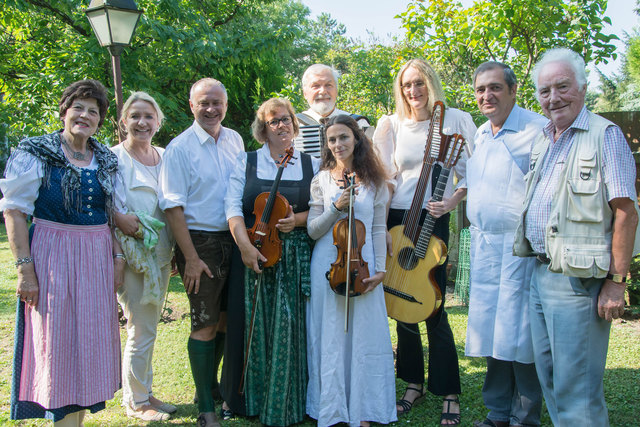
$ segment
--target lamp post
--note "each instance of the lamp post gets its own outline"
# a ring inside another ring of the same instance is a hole
[[[142,11],[138,9],[134,0],[91,0],[89,7],[84,11],[101,46],[108,48],[112,58],[112,62],[117,112],[116,117],[119,139],[123,141],[124,137],[119,125],[123,102],[121,70],[120,65],[120,55],[124,47],[129,45]]]

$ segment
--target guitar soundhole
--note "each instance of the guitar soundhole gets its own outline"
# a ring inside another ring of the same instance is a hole
[[[405,247],[400,250],[398,256],[398,262],[401,268],[405,270],[413,270],[417,266],[418,262],[418,257],[416,257],[414,249],[409,247]]]

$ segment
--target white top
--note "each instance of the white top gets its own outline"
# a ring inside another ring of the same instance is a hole
[[[233,217],[243,216],[243,210],[242,201],[246,179],[246,173],[247,153],[241,151],[238,155],[235,161],[235,167],[232,173],[229,183],[229,187],[224,200],[225,211],[227,220]],[[268,143],[265,143],[261,148],[257,150],[257,178],[267,180],[273,180],[277,173],[278,165],[273,159],[270,154]],[[299,151],[294,150],[293,158],[284,169],[281,180],[299,181],[303,179],[302,163]],[[314,175],[319,171],[320,160],[314,157],[311,157]]]
[[[390,116],[383,115],[378,122],[376,131],[373,138],[374,145],[389,177],[388,182],[394,187],[394,191],[390,207],[396,209],[409,209],[411,205],[422,168],[425,149],[430,124],[430,120],[416,122],[409,119],[400,120],[395,114]],[[470,114],[453,108],[446,108],[442,132],[449,135],[456,133],[461,134],[466,142],[465,148],[459,160],[454,168],[454,172],[460,185],[464,185],[466,161],[473,151],[473,144],[476,127],[473,122]],[[449,178],[443,197],[450,198],[454,190],[453,180]],[[429,179],[426,190],[423,205],[423,209],[431,197],[431,179]],[[432,145],[432,152],[437,158],[437,147]]]
[[[28,215],[33,215],[34,209],[34,204],[38,197],[44,173],[44,164],[41,160],[29,153],[22,151],[17,151],[12,154],[11,161],[7,163],[5,171],[5,178],[0,179],[0,189],[4,197],[0,201],[0,212],[9,209],[14,209]],[[79,169],[83,169],[94,170],[98,168],[98,164],[94,154],[89,165]],[[122,183],[119,179],[115,179],[114,190],[122,192],[121,187]]]
[[[226,127],[222,127],[217,141],[206,132],[195,120],[193,125],[171,141],[164,154],[160,177],[159,206],[163,210],[179,206],[183,207],[187,227],[192,230],[215,231],[227,231],[228,226],[224,212],[224,199],[229,183],[229,178],[233,170],[238,153],[245,151],[243,141],[238,133]]]

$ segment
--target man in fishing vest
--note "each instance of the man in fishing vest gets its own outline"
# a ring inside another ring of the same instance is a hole
[[[370,126],[368,119],[364,116],[349,113],[335,108],[338,92],[338,72],[329,66],[322,64],[314,64],[307,68],[302,77],[303,94],[310,108],[303,112],[297,114],[300,125],[300,133],[294,141],[295,149],[320,158],[324,141],[324,124],[332,117],[342,114],[349,115],[355,119],[368,137],[372,137],[374,128]]]
[[[486,357],[487,371],[482,392],[484,403],[489,412],[484,421],[474,423],[478,427],[540,426],[542,393],[535,369],[528,311],[529,301],[529,284],[535,259],[531,258],[517,258],[512,252],[514,238],[525,195],[525,175],[529,169],[529,155],[534,141],[548,120],[540,115],[522,108],[516,104],[517,81],[514,72],[505,64],[490,61],[483,63],[476,69],[473,78],[475,96],[479,110],[489,120],[476,131],[474,153],[466,163],[467,215],[471,224],[471,285],[466,345],[466,356]]]
[[[189,299],[191,319],[191,331],[188,343],[188,353],[198,401],[199,414],[196,425],[203,427],[220,427],[215,412],[212,390],[215,386],[220,359],[224,345],[224,335],[220,326],[226,322],[221,313],[221,305],[226,306],[223,295],[230,267],[230,259],[233,243],[224,212],[224,197],[237,155],[244,150],[243,140],[238,133],[221,125],[227,110],[227,93],[223,83],[211,78],[198,80],[191,88],[189,103],[195,119],[193,125],[171,141],[164,154],[160,177],[159,205],[165,212],[168,223],[176,240],[176,262]]]
[[[515,255],[536,257],[532,275],[530,294],[530,316],[535,364],[551,420],[555,426],[609,426],[603,388],[603,380],[611,321],[623,315],[625,283],[632,255],[638,253],[637,225],[638,221],[636,192],[634,186],[636,171],[632,154],[620,129],[609,121],[588,111],[584,104],[587,85],[584,60],[574,51],[564,48],[548,50],[534,67],[532,75],[537,97],[544,113],[550,120],[534,143],[532,151],[523,212],[515,237],[514,250]]]

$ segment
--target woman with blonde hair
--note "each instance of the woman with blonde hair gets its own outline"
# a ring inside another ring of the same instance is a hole
[[[261,192],[269,192],[278,171],[278,164],[292,146],[300,126],[289,100],[273,97],[259,107],[252,128],[253,137],[263,145],[258,151],[239,154],[225,199],[225,208],[230,230],[236,242],[245,267],[241,283],[233,283],[234,278],[230,279],[228,313],[244,309],[244,333],[241,344],[250,343],[243,389],[246,402],[246,416],[259,415],[262,424],[283,426],[298,423],[304,419],[307,379],[305,303],[310,291],[309,270],[312,242],[305,230],[309,206],[309,189],[312,178],[318,168],[318,160],[306,154],[294,151],[292,161],[283,170],[278,192],[287,199],[290,207],[288,213],[276,225],[282,245],[282,257],[275,266],[262,268],[261,263],[267,260],[248,238],[247,229],[255,223],[254,201]],[[227,403],[239,394],[238,385],[242,370],[238,368],[232,376],[235,380],[223,375],[222,393]],[[233,294],[233,287],[244,287],[244,295]],[[228,330],[227,341],[238,339],[238,335]],[[251,326],[252,313],[255,309],[254,320]],[[252,298],[257,287],[257,298]],[[232,327],[231,317],[227,326]],[[228,381],[233,387],[225,387]]]
[[[404,64],[398,73],[394,83],[396,114],[380,117],[373,141],[389,177],[388,185],[391,195],[390,207],[387,222],[388,229],[400,224],[411,205],[423,164],[423,155],[431,121],[433,107],[438,100],[446,104],[440,79],[431,66],[421,59],[413,59]],[[459,404],[460,384],[458,361],[453,336],[443,304],[426,322],[427,336],[429,343],[428,390],[434,394],[444,396],[443,408],[441,425],[458,425],[460,421],[460,408]],[[423,399],[426,394],[424,383],[424,360],[419,325],[397,322],[398,343],[397,352],[397,376],[408,383],[402,399],[397,402],[398,415],[407,414],[414,404]],[[442,202],[430,201],[436,178],[432,175],[428,183],[420,221],[421,226],[428,210],[437,220],[432,233],[448,244],[449,230],[449,213],[466,194],[463,189],[455,190],[451,179],[447,184]],[[443,134],[461,134],[466,140],[467,148],[453,170],[459,180],[463,180],[466,161],[471,151],[476,128],[469,114],[453,108],[447,108],[444,115]],[[444,297],[446,289],[446,262],[435,269],[435,279]],[[432,151],[439,148],[432,145]]]
[[[152,363],[153,351],[157,333],[157,327],[169,281],[172,255],[172,237],[165,223],[164,214],[158,206],[158,178],[164,149],[152,145],[152,139],[161,126],[164,116],[155,99],[145,92],[133,92],[125,103],[122,112],[121,125],[126,134],[126,139],[111,149],[118,156],[118,170],[124,184],[122,194],[118,194],[117,202],[119,211],[116,217],[117,232],[127,261],[123,285],[118,291],[118,299],[126,319],[127,338],[122,362],[123,402],[128,416],[146,421],[165,421],[178,409],[173,405],[162,402],[153,395],[152,388],[153,376]],[[153,246],[145,245],[150,239],[156,242]]]

